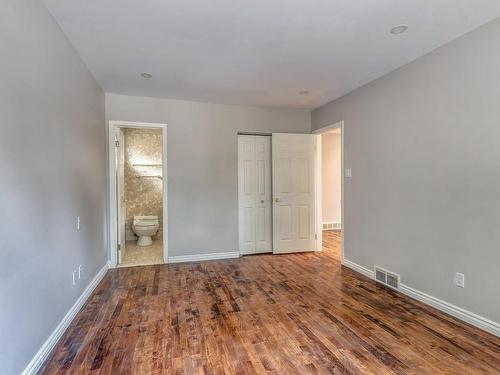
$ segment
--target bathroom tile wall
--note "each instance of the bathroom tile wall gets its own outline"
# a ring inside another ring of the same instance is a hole
[[[132,235],[132,224],[134,216],[155,215],[159,217],[160,223],[160,229],[155,238],[162,238],[162,214],[163,210],[162,195],[162,180],[154,177],[139,177],[142,176],[151,176],[162,175],[162,129],[140,129],[128,128],[124,130],[125,154],[125,182],[126,216],[126,232],[128,236]]]

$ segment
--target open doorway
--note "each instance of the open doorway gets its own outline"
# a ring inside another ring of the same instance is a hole
[[[343,122],[338,123],[319,129],[313,133],[320,135],[321,139],[319,143],[320,145],[318,175],[319,173],[317,218],[318,228],[321,232],[321,243],[319,247],[325,255],[330,256],[341,262],[343,259],[343,151]]]
[[[125,267],[166,263],[167,257],[167,243],[166,176],[166,126],[162,124],[119,122],[110,122],[110,225],[111,239],[110,260],[111,266]]]

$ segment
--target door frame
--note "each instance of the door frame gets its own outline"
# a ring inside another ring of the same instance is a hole
[[[116,128],[151,128],[162,129],[162,174],[163,178],[162,182],[163,194],[162,198],[163,202],[163,215],[162,219],[163,233],[163,257],[164,263],[168,263],[168,210],[167,187],[168,183],[167,172],[167,124],[161,123],[156,123],[138,122],[110,120],[108,128],[108,193],[109,198],[108,203],[109,217],[108,232],[109,236],[108,247],[108,266],[115,269],[118,265],[117,248],[118,239],[116,230],[118,217],[117,218],[116,185],[115,144],[114,136]]]
[[[345,233],[344,206],[345,175],[344,164],[345,158],[344,135],[344,120],[323,127],[310,132],[313,134],[321,135],[327,133],[332,130],[340,129],[341,135],[341,250],[341,263],[344,263]],[[317,216],[317,229],[318,233],[322,233],[322,216],[321,197],[322,193],[321,178],[321,166],[322,162],[321,153],[321,141],[318,153],[318,159],[316,175],[317,177],[316,185],[317,189],[317,198],[316,202],[317,206],[316,210]],[[318,238],[316,251],[322,251],[322,235]]]

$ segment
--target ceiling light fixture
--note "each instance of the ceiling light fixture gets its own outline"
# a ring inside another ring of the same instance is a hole
[[[144,78],[148,78],[146,79],[152,78],[152,75],[148,73],[144,73],[146,72],[142,73],[141,72],[141,76]]]
[[[307,90],[302,90],[298,92],[300,95],[305,95],[309,93],[309,91]]]
[[[397,26],[396,26],[391,29],[390,32],[390,33],[395,35],[404,33],[408,29],[408,25],[402,24]]]

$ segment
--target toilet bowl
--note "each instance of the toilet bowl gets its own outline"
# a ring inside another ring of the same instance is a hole
[[[158,231],[159,227],[159,223],[158,216],[134,216],[133,221],[132,227],[134,232],[139,238],[137,242],[137,246],[150,246],[153,242],[151,236],[155,235]]]

